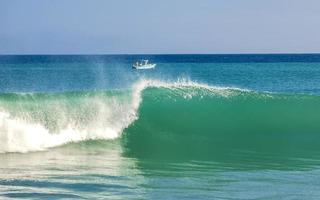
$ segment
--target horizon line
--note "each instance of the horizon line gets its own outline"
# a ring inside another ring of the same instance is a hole
[[[308,52],[300,53],[281,53],[275,52],[277,53],[132,53],[106,54],[101,53],[93,54],[89,53],[91,54],[0,54],[0,56],[135,56],[144,55],[148,56],[148,55],[152,56],[167,55],[320,55],[320,52],[314,52],[306,53]]]

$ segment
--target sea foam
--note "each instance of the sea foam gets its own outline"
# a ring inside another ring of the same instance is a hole
[[[0,153],[11,152],[20,152],[39,151],[72,142],[97,139],[114,139],[120,137],[124,129],[126,128],[138,118],[138,109],[141,102],[141,92],[147,88],[163,88],[182,91],[182,95],[186,98],[191,98],[195,95],[194,90],[182,90],[185,88],[199,88],[207,92],[217,94],[223,96],[228,96],[232,94],[232,90],[241,90],[236,88],[218,87],[211,86],[183,79],[175,82],[170,82],[144,79],[136,82],[124,97],[120,95],[105,95],[103,92],[92,95],[84,92],[80,95],[68,94],[15,94],[15,98],[10,100],[0,99]]]

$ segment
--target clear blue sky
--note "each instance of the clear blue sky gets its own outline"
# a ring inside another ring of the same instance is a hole
[[[81,54],[162,53],[279,53],[290,52],[294,53],[309,52],[320,52],[320,0],[157,0],[21,0],[0,0],[0,54]]]

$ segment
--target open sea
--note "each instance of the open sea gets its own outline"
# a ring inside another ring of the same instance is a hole
[[[0,56],[0,199],[238,199],[320,199],[320,54],[276,54],[272,55],[136,55],[40,56]],[[137,59],[147,59],[158,65],[153,70],[135,70],[130,67]]]

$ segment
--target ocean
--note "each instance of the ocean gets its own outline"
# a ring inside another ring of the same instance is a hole
[[[88,55],[52,56],[46,55],[0,56],[0,199],[320,199],[320,54],[283,54],[253,55]],[[147,59],[158,65],[153,70],[135,70],[131,68],[133,62],[140,59]]]

